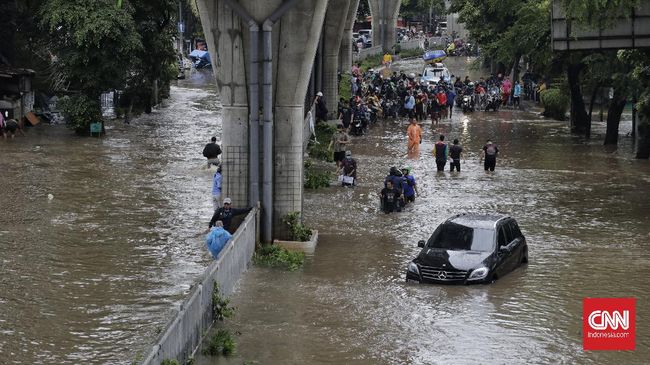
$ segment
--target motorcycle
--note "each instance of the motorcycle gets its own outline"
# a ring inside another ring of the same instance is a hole
[[[388,99],[385,99],[382,104],[382,108],[384,112],[384,117],[390,117],[396,119],[398,118],[399,108],[398,104],[392,100]]]
[[[492,109],[496,112],[498,110],[500,106],[502,101],[498,91],[492,91],[488,94],[487,101],[485,107],[485,111]]]
[[[474,97],[471,95],[463,95],[462,98],[461,106],[464,113],[471,112],[475,111],[474,110]]]
[[[364,130],[363,121],[361,118],[353,118],[353,120],[350,126],[350,134],[354,136],[361,136],[364,134]]]

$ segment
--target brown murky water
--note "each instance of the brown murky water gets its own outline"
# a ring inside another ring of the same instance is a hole
[[[237,306],[236,318],[227,325],[237,333],[237,355],[229,359],[200,357],[195,364],[345,364],[530,363],[645,364],[650,356],[648,274],[650,234],[650,162],[633,160],[631,140],[623,136],[618,150],[612,153],[600,145],[605,126],[597,125],[591,142],[570,136],[565,123],[544,120],[532,113],[505,111],[464,116],[460,113],[440,127],[449,139],[459,138],[467,152],[461,175],[437,174],[430,153],[433,137],[427,124],[420,158],[411,161],[406,157],[405,125],[389,121],[375,126],[369,136],[354,139],[352,150],[359,164],[359,186],[353,189],[334,187],[305,194],[306,222],[321,232],[319,246],[301,271],[293,273],[253,267],[244,277],[232,302]],[[127,126],[114,122],[104,139],[75,138],[61,127],[41,126],[29,131],[28,137],[0,143],[0,362],[4,364],[129,364],[168,320],[168,313],[211,259],[203,248],[201,232],[210,216],[210,171],[204,170],[201,149],[211,135],[220,135],[220,118],[211,79],[198,74],[176,87],[166,107]],[[530,264],[490,285],[462,287],[404,284],[405,265],[419,252],[415,242],[428,236],[442,219],[461,211],[493,211],[507,212],[517,218],[529,242]],[[581,344],[581,301],[583,297],[637,297],[637,350],[633,352],[583,352]],[[377,191],[390,165],[412,164],[422,195],[405,213],[386,215],[378,211]],[[480,148],[487,137],[495,139],[501,150],[495,174],[485,175],[478,160]],[[467,72],[464,58],[448,62],[458,75]],[[400,66],[418,73],[421,64],[413,60]],[[623,122],[621,134],[629,132],[630,122]]]
[[[355,138],[351,149],[359,167],[359,185],[355,189],[336,187],[306,192],[304,213],[308,224],[321,232],[318,247],[301,271],[290,273],[255,267],[245,276],[233,301],[238,315],[226,326],[237,333],[237,355],[229,359],[199,357],[197,364],[240,364],[245,361],[257,364],[579,364],[647,364],[650,353],[648,266],[650,262],[650,162],[633,160],[631,139],[622,136],[618,150],[613,152],[601,146],[605,125],[597,124],[594,138],[589,142],[570,136],[566,123],[542,119],[535,113],[506,110],[495,113],[478,112],[465,116],[461,112],[439,127],[449,140],[459,138],[467,153],[461,175],[437,174],[430,152],[435,135],[428,124],[419,159],[408,159],[406,153],[405,124],[391,121],[376,125],[368,136]],[[530,263],[490,285],[468,286],[411,285],[404,282],[406,265],[419,251],[415,242],[427,238],[439,223],[452,214],[467,211],[509,213],[518,220],[528,240]],[[637,297],[637,339],[635,352],[583,352],[582,347],[582,299],[586,297]],[[378,211],[378,190],[390,166],[413,165],[421,195],[404,213],[386,215]],[[479,152],[487,137],[495,140],[501,150],[495,174],[486,174],[479,162]],[[454,73],[465,75],[466,59],[453,59],[447,62]],[[397,66],[417,73],[421,63],[412,61]],[[622,122],[621,135],[628,133],[632,123]]]
[[[106,138],[76,138],[62,126],[40,125],[28,131],[26,137],[0,142],[0,329],[0,364],[130,364],[166,323],[170,309],[182,300],[189,287],[210,261],[199,232],[205,229],[211,215],[211,172],[203,168],[202,148],[212,135],[220,137],[221,125],[215,93],[210,76],[197,73],[172,90],[172,97],[164,107],[127,125],[117,122],[109,124]]]

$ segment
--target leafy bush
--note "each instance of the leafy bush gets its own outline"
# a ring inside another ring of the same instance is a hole
[[[59,101],[58,105],[61,109],[66,121],[66,125],[80,135],[86,135],[90,134],[89,128],[91,123],[96,122],[102,122],[101,109],[99,101],[93,100],[84,95],[73,95],[75,96],[66,97]]]
[[[287,224],[293,240],[302,241],[308,241],[311,237],[312,233],[311,229],[304,226],[301,221],[299,212],[293,212],[286,215],[283,219],[283,223]]]
[[[229,331],[224,329],[219,329],[209,340],[208,345],[204,348],[203,353],[205,355],[223,355],[227,356],[233,354],[235,350],[236,345],[233,337]]]
[[[304,163],[305,177],[304,188],[315,189],[322,187],[328,187],[330,182],[331,176],[330,172],[316,169],[310,161],[305,161]]]
[[[381,65],[382,63],[383,58],[383,54],[381,52],[380,54],[369,56],[362,60],[360,66],[360,68],[361,72],[365,72],[371,68],[375,68]]]
[[[178,361],[174,359],[164,359],[161,363],[161,365],[180,365]]]
[[[347,72],[343,73],[342,72],[340,83],[339,81],[339,86],[338,90],[339,98],[344,98],[347,102],[352,96],[351,77],[352,77],[351,73]]]
[[[277,245],[262,245],[255,254],[254,261],[257,264],[273,267],[283,268],[290,271],[294,271],[301,267],[304,263],[305,254],[303,252],[291,251]]]
[[[308,150],[309,156],[315,159],[321,160],[329,162],[333,162],[333,152],[328,149],[329,142],[331,141],[333,135],[336,131],[335,127],[325,123],[319,123],[315,128],[316,138],[320,141],[317,143],[314,141],[310,141],[308,146]]]
[[[407,58],[416,57],[420,57],[423,55],[424,51],[420,48],[416,48],[412,49],[405,49],[400,51],[399,54],[400,58],[404,59]]]
[[[543,115],[549,117],[559,120],[565,120],[565,115],[568,109],[570,100],[568,96],[559,89],[548,89],[541,92],[540,95],[541,102],[545,109]]]
[[[215,281],[213,284],[212,303],[213,319],[222,321],[226,318],[231,318],[236,308],[229,306],[230,300],[226,298],[221,295],[218,283]]]

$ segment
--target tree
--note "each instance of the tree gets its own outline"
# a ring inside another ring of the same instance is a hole
[[[49,34],[49,50],[52,54],[52,63],[55,71],[60,73],[67,83],[66,91],[72,92],[79,103],[90,101],[89,109],[94,111],[94,116],[101,113],[98,101],[102,92],[123,87],[136,55],[142,54],[144,49],[133,19],[134,8],[128,3],[120,8],[116,7],[114,0],[47,0],[41,8],[39,13],[42,20],[42,26]],[[87,133],[91,119],[71,125],[77,133]]]

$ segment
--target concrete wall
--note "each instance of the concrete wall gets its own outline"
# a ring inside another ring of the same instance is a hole
[[[360,61],[370,56],[376,55],[378,54],[382,54],[382,46],[373,46],[373,47],[361,49],[358,53],[354,53],[353,55],[353,59],[356,63],[356,61]]]
[[[247,270],[255,249],[257,226],[257,210],[255,207],[246,217],[232,238],[220,254],[219,258],[210,264],[169,322],[162,333],[148,353],[141,365],[159,365],[164,359],[176,359],[182,364],[191,357],[201,341],[203,335],[212,325],[212,302],[213,284],[215,280],[219,285],[222,295],[227,296],[231,295],[235,286],[242,274]]]

